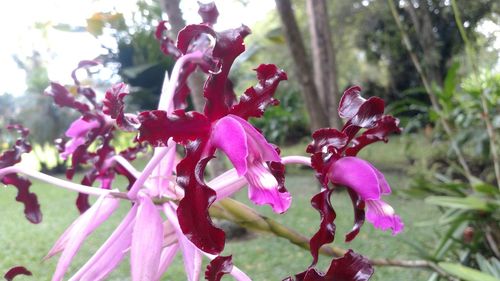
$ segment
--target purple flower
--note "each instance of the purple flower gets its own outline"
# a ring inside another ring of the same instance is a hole
[[[79,118],[72,123],[68,129],[65,134],[66,136],[72,139],[66,143],[64,152],[60,154],[63,159],[67,159],[69,155],[73,154],[74,151],[81,145],[85,143],[87,139],[86,136],[89,131],[100,126],[99,122],[95,120],[88,121],[82,118]]]
[[[404,225],[399,216],[395,214],[394,209],[388,204],[380,199],[382,195],[387,195],[391,193],[391,189],[382,173],[366,161],[356,157],[344,157],[332,163],[327,175],[330,180],[335,184],[342,185],[350,188],[355,191],[366,204],[366,219],[376,227],[382,230],[391,229],[394,236],[403,230]]]
[[[211,144],[216,147],[224,151],[233,164],[239,176],[244,176],[249,184],[249,198],[256,204],[260,205],[267,204],[271,205],[274,211],[278,213],[284,213],[289,207],[292,199],[289,193],[285,190],[280,190],[278,180],[271,172],[268,166],[268,162],[281,162],[281,159],[276,150],[256,129],[245,120],[237,116],[230,114],[220,119],[215,125],[212,131],[211,138]]]

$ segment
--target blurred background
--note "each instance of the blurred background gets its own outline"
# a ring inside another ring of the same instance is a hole
[[[216,0],[220,15],[215,30],[222,30],[246,24],[253,32],[245,41],[247,51],[235,62],[230,75],[238,94],[256,83],[253,69],[262,63],[273,63],[287,71],[289,79],[279,87],[277,97],[281,102],[280,106],[269,108],[262,119],[252,121],[264,134],[268,140],[281,146],[283,155],[297,154],[306,155],[305,149],[314,128],[342,126],[335,109],[343,91],[353,85],[361,85],[364,97],[379,96],[386,101],[386,112],[399,118],[405,131],[385,144],[381,143],[366,149],[360,154],[385,173],[396,194],[390,201],[406,223],[406,232],[395,238],[366,225],[360,238],[352,244],[336,243],[343,248],[352,248],[368,257],[427,261],[432,267],[380,265],[373,280],[499,280],[500,274],[499,154],[500,122],[500,2],[492,0],[463,1],[439,0],[317,0],[276,1],[264,0]],[[78,117],[74,112],[57,107],[43,92],[51,80],[72,87],[71,72],[81,60],[98,60],[102,65],[77,74],[82,82],[93,86],[101,96],[110,85],[122,81],[130,85],[127,110],[131,112],[152,109],[157,105],[165,71],[171,71],[174,61],[161,52],[154,31],[160,20],[169,20],[173,35],[186,24],[201,22],[196,0],[119,1],[99,0],[66,1],[62,0],[18,0],[2,2],[0,12],[0,127],[19,122],[31,130],[30,140],[34,149],[25,162],[41,171],[59,174],[67,164],[59,158],[53,140],[62,136],[70,123]],[[13,202],[14,191],[0,195],[0,214],[0,244],[9,246],[0,255],[0,271],[31,256],[39,276],[49,276],[55,264],[52,260],[41,267],[39,259],[77,212],[62,215],[46,204],[58,197],[63,205],[64,194],[57,191],[38,192],[45,203],[47,220],[40,226],[14,223],[22,213]],[[259,280],[274,280],[285,277],[310,259],[308,253],[284,241],[261,234],[246,234],[229,244],[229,251],[235,255],[235,263]],[[276,217],[266,207],[258,210],[308,235],[313,233],[316,226],[308,222],[318,220],[308,204],[309,197],[316,191],[312,172],[291,168],[289,185],[296,204],[286,216]],[[347,231],[352,220],[351,207],[345,194],[334,194],[340,232]],[[21,241],[32,236],[39,232],[37,251],[22,250]],[[178,281],[182,267],[179,262],[167,277]],[[7,147],[12,140],[8,134],[0,134],[0,147]],[[84,250],[80,263],[100,244],[96,242]],[[112,280],[124,280],[128,269],[125,265]],[[190,102],[190,108],[198,108],[195,95]],[[110,228],[96,234],[103,237]],[[269,257],[268,248],[277,250]],[[59,219],[49,220],[50,213]]]

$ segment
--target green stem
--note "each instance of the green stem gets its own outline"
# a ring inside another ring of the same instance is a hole
[[[266,232],[285,239],[298,246],[309,251],[309,239],[305,236],[290,228],[270,218],[258,213],[254,210],[242,203],[230,198],[225,198],[212,205],[210,209],[210,215],[216,218],[228,220],[248,229],[255,231]],[[410,268],[421,268],[436,271],[443,276],[443,271],[439,272],[438,267],[432,262],[424,260],[411,260],[389,259],[382,258],[380,259],[369,259],[370,263],[376,266],[390,266]],[[344,255],[347,251],[341,248],[327,245],[320,248],[320,254],[332,257],[339,257]]]

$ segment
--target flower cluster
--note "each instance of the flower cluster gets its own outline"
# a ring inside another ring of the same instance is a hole
[[[66,176],[71,181],[78,166],[91,167],[85,173],[80,185],[16,166],[22,153],[31,151],[26,139],[28,131],[20,126],[13,126],[22,136],[13,148],[0,155],[0,180],[18,188],[17,200],[25,204],[26,217],[35,224],[42,220],[36,195],[29,192],[30,181],[17,174],[24,174],[79,192],[76,204],[82,215],[65,230],[45,258],[61,253],[52,281],[62,280],[72,260],[87,237],[116,211],[123,200],[132,202],[131,208],[116,229],[98,250],[69,280],[104,280],[129,253],[132,280],[160,280],[178,251],[182,253],[187,280],[200,280],[203,255],[211,260],[205,272],[206,280],[220,280],[224,274],[230,274],[237,280],[251,280],[233,264],[230,256],[220,256],[225,244],[225,232],[213,225],[209,212],[210,206],[248,185],[248,197],[254,204],[268,205],[277,213],[285,213],[292,203],[292,197],[285,187],[285,164],[297,163],[312,166],[323,188],[310,202],[321,214],[320,230],[309,240],[313,263],[307,270],[285,280],[368,280],[374,271],[365,258],[351,251],[333,260],[326,274],[315,269],[320,247],[333,241],[335,233],[335,214],[329,197],[336,186],[345,186],[351,196],[355,212],[355,226],[345,239],[349,241],[354,239],[365,219],[381,230],[392,229],[393,235],[402,230],[403,224],[392,208],[380,198],[392,192],[383,175],[369,163],[355,156],[361,148],[376,141],[387,141],[388,134],[400,132],[397,119],[383,114],[385,105],[381,99],[373,97],[367,100],[360,96],[358,87],[351,88],[345,92],[339,107],[339,115],[347,120],[342,130],[322,129],[313,133],[313,141],[307,149],[312,158],[295,156],[281,157],[279,149],[270,143],[248,120],[262,117],[267,107],[280,104],[273,96],[280,82],[287,80],[286,72],[271,64],[263,64],[255,68],[258,84],[249,88],[237,98],[229,78],[229,71],[235,59],[245,50],[244,39],[251,31],[245,26],[217,33],[212,27],[218,16],[215,4],[200,4],[201,24],[187,25],[179,34],[176,43],[166,35],[166,23],[162,21],[155,32],[164,53],[175,58],[176,62],[170,76],[165,78],[165,85],[157,109],[134,114],[126,113],[124,99],[128,94],[127,86],[121,83],[109,88],[102,102],[97,100],[93,90],[82,85],[73,73],[77,94],[76,98],[61,84],[53,83],[45,90],[57,105],[76,109],[82,116],[73,122],[66,132],[67,141],[58,141],[62,157],[71,161]],[[202,112],[186,111],[186,99],[190,91],[186,80],[197,67],[208,75],[202,93],[206,101]],[[218,149],[223,152],[235,167],[207,182],[204,178],[205,168]],[[133,147],[118,152],[111,143],[117,129],[136,133]],[[130,162],[149,145],[154,148],[153,156],[141,173]],[[112,189],[115,175],[125,176],[130,183],[125,190]],[[25,268],[15,267],[6,275],[11,279],[17,274],[30,273]],[[97,62],[83,61],[77,68],[93,67]],[[98,196],[97,201],[90,207],[88,195]],[[181,159],[177,154],[176,147],[183,147],[185,152]],[[97,181],[100,187],[91,187]]]

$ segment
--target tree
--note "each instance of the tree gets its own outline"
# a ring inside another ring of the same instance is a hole
[[[330,119],[330,126],[338,128],[342,126],[342,122],[336,112],[340,97],[338,81],[338,74],[336,60],[336,51],[332,39],[330,25],[330,18],[328,14],[328,8],[326,0],[307,0],[307,13],[309,21],[309,25],[311,40],[311,48],[313,67],[313,75],[315,79],[315,84],[323,106]]]
[[[303,97],[310,119],[311,130],[314,130],[325,127],[329,127],[330,124],[328,115],[324,107],[315,84],[315,80],[312,73],[311,63],[308,57],[307,53],[293,10],[290,0],[276,0],[276,4],[290,52],[295,65],[295,75],[300,84],[302,97]]]

